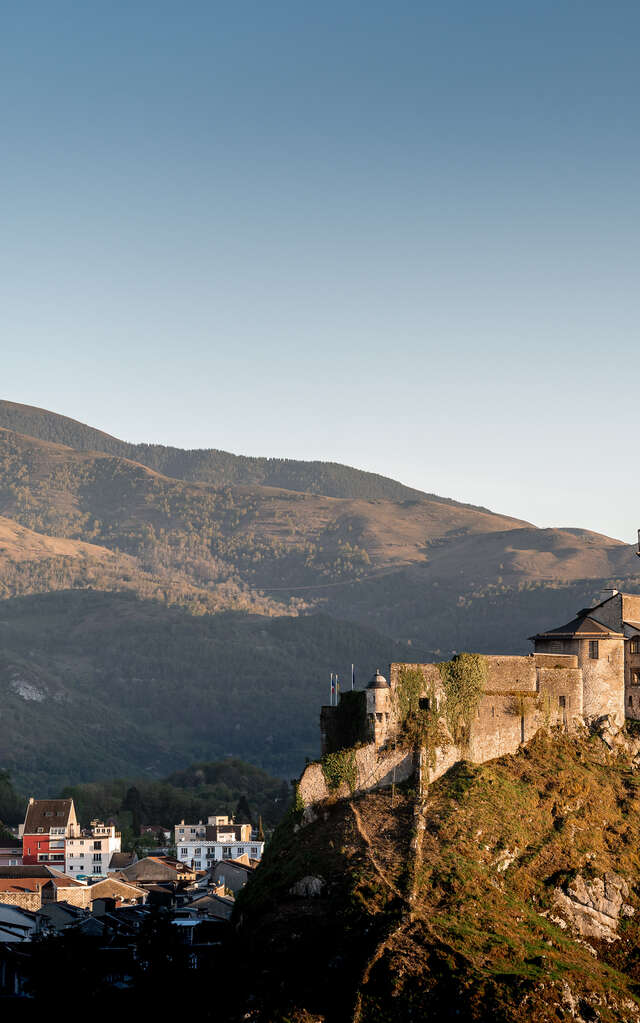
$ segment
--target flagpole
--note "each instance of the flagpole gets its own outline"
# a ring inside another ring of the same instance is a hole
[[[351,680],[352,684],[351,685],[351,689],[354,690],[355,686],[355,676],[354,665],[352,662],[351,669]]]
[[[333,704],[333,672],[331,672],[330,677],[330,706],[334,705]]]

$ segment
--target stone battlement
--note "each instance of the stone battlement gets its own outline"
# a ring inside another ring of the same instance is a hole
[[[321,708],[322,755],[352,750],[349,779],[330,789],[321,762],[307,766],[297,789],[305,807],[329,797],[399,782],[415,771],[414,756],[421,760],[421,776],[433,781],[462,758],[478,764],[515,751],[529,741],[541,727],[559,726],[571,732],[584,723],[605,717],[621,726],[627,717],[640,716],[640,597],[613,593],[603,601],[581,612],[569,624],[532,637],[535,652],[527,656],[489,655],[480,657],[484,672],[482,688],[475,700],[464,743],[455,743],[446,725],[446,694],[441,665],[434,663],[391,663],[386,678],[377,671],[366,690],[344,693],[338,706]],[[425,750],[415,745],[409,753],[398,697],[406,672],[422,678],[418,713],[434,714],[446,737],[430,755],[425,769]],[[634,621],[624,619],[625,612],[634,615]]]

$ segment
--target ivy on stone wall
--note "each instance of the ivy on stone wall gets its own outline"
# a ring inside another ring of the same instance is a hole
[[[342,783],[346,783],[351,793],[355,792],[357,781],[357,766],[355,749],[349,748],[326,754],[321,761],[323,774],[329,791],[336,791]]]
[[[394,695],[396,714],[400,731],[409,746],[424,749],[427,761],[431,769],[435,768],[437,749],[446,750],[449,745],[449,738],[441,722],[433,682],[429,683],[428,692],[425,693],[425,681],[420,669],[404,665],[399,673]]]
[[[448,662],[442,662],[438,664],[444,692],[444,716],[450,734],[455,745],[462,747],[468,745],[471,735],[471,725],[476,714],[481,697],[486,685],[488,667],[486,658],[480,654],[461,653]]]

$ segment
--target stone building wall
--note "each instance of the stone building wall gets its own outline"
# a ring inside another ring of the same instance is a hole
[[[572,653],[576,655],[582,672],[583,680],[583,716],[588,720],[608,714],[614,717],[619,724],[623,724],[625,717],[624,695],[625,689],[624,675],[625,669],[625,642],[622,637],[598,638],[598,658],[589,658],[589,638],[558,638],[544,637],[545,654],[552,657],[556,654]],[[536,653],[535,657],[540,657],[541,653]]]
[[[589,659],[589,643],[587,639],[579,640],[579,661],[582,667],[584,689],[583,706],[585,718],[589,719],[608,714],[612,715],[621,726],[625,719],[624,696],[624,640],[614,639],[599,639],[599,658]]]
[[[0,903],[17,906],[17,907],[34,912],[41,908],[42,902],[41,891],[35,891],[11,892],[5,891],[0,893]]]
[[[42,899],[43,903],[59,902],[67,902],[74,906],[81,908],[86,908],[90,905],[91,897],[91,887],[87,885],[71,886],[56,886],[50,881],[43,886],[42,893]]]
[[[437,750],[435,764],[427,769],[429,781],[435,780],[463,758],[479,764],[516,751],[520,745],[529,741],[541,727],[560,725],[572,731],[583,719],[583,674],[576,655],[552,652],[525,656],[487,656],[487,681],[472,724],[469,744],[464,749],[451,744],[445,751]],[[399,783],[412,775],[415,768],[413,754],[403,746],[396,746],[393,722],[385,744],[370,743],[356,749],[356,792],[389,786],[393,781]],[[305,806],[311,806],[332,796],[345,797],[351,794],[345,782],[333,794],[328,789],[320,762],[308,765],[299,783],[298,794]],[[438,705],[444,696],[441,676],[437,664],[414,664],[394,663],[389,666],[389,706],[393,708],[393,694],[404,668],[419,671],[424,681],[424,694],[435,696]]]

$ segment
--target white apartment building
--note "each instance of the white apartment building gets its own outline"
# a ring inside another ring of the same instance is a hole
[[[83,832],[76,837],[67,837],[65,841],[65,855],[64,872],[72,877],[85,876],[107,876],[110,862],[113,853],[121,851],[121,835],[116,830],[114,825],[105,825],[102,821],[94,820],[90,826],[91,830]]]
[[[225,859],[234,859],[245,854],[251,859],[260,861],[264,848],[264,842],[252,838],[251,824],[235,824],[225,816],[209,816],[206,824],[201,821],[196,825],[187,825],[184,820],[174,827],[177,858],[196,870],[207,870],[214,862]]]

